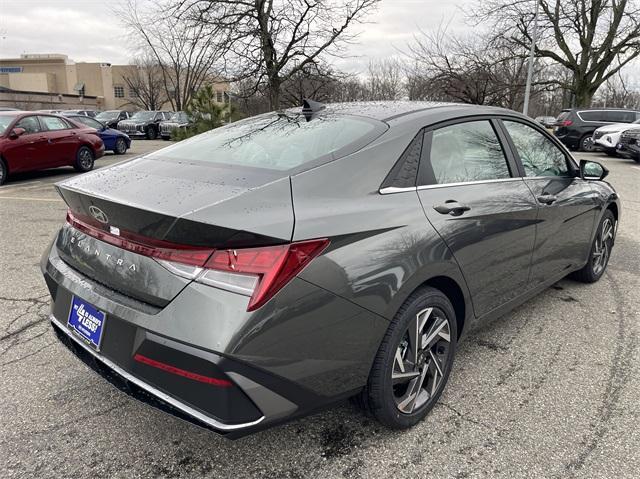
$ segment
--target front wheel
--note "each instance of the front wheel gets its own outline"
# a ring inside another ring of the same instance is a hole
[[[126,141],[122,138],[118,138],[116,141],[114,152],[119,155],[125,154],[127,150],[127,146]]]
[[[146,130],[146,138],[150,140],[155,140],[157,136],[157,131],[155,127],[153,126],[148,126]]]
[[[78,171],[82,172],[86,172],[92,170],[94,166],[94,162],[95,158],[92,150],[87,146],[81,146],[76,155],[76,160],[74,164],[74,168]]]
[[[593,241],[588,262],[583,268],[573,273],[572,276],[576,280],[587,283],[592,283],[599,280],[606,270],[614,242],[615,232],[615,219],[613,213],[607,209],[601,221]]]
[[[423,419],[434,406],[446,385],[455,355],[457,339],[457,324],[454,310],[448,298],[440,291],[426,286],[412,294],[396,315],[388,329],[374,361],[367,385],[356,401],[375,416],[382,424],[395,429],[409,428]]]

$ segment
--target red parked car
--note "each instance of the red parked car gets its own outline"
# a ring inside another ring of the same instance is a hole
[[[14,173],[65,166],[73,166],[77,171],[84,172],[94,169],[94,160],[104,155],[104,145],[96,130],[70,121],[59,116],[36,112],[2,111],[0,115],[0,186],[4,183],[9,175]]]

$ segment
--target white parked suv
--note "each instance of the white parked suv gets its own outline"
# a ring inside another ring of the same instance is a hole
[[[640,119],[630,123],[617,123],[604,126],[596,129],[593,134],[593,139],[594,143],[601,147],[603,147],[606,154],[612,156],[616,156],[616,150],[620,143],[620,139],[622,132],[633,129],[640,129]]]

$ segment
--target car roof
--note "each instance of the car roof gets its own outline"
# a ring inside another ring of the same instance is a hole
[[[519,114],[513,111],[502,108],[487,106],[456,103],[421,101],[402,101],[383,101],[361,102],[331,103],[324,105],[323,113],[333,113],[363,116],[385,122],[420,113],[427,114],[432,114],[436,112],[449,113],[454,111],[461,116],[468,115],[497,114]],[[288,109],[292,113],[301,111],[300,107]]]
[[[0,111],[0,115],[5,116],[17,116],[24,115],[32,113],[33,112],[14,110],[7,110],[5,111]]]

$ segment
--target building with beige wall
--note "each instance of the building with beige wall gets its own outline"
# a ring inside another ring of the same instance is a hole
[[[0,59],[0,89],[11,92],[14,96],[0,95],[0,106],[26,108],[22,105],[12,105],[10,97],[31,98],[41,96],[51,105],[48,109],[80,108],[76,105],[85,105],[105,110],[113,109],[138,110],[134,93],[127,86],[125,79],[131,70],[138,67],[130,65],[113,65],[109,63],[87,62],[75,62],[62,54],[24,54],[17,58]],[[229,82],[212,81],[219,102],[225,102],[229,89]],[[168,102],[163,108],[170,110],[171,106]],[[35,106],[28,109],[37,109],[41,107]]]

